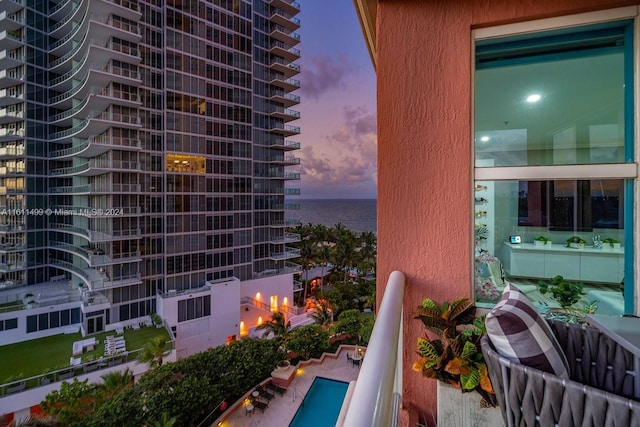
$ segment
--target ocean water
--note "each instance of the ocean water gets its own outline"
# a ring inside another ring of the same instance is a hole
[[[298,199],[290,202],[300,204],[300,210],[296,211],[290,211],[287,215],[287,217],[299,219],[303,225],[308,223],[324,225],[328,227],[332,227],[339,223],[343,225],[347,228],[358,233],[367,232],[367,231],[376,233],[377,215],[376,209],[377,199]]]

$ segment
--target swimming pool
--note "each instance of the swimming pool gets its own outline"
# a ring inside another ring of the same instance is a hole
[[[321,377],[316,377],[313,382],[303,401],[300,405],[289,427],[334,427],[338,418],[347,390],[349,384],[342,381],[338,381]]]

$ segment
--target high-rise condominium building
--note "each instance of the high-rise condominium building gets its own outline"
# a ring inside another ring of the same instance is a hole
[[[29,309],[0,314],[0,342],[20,341],[75,328],[89,335],[159,312],[180,338],[213,331],[215,315],[230,318],[211,346],[245,333],[257,321],[239,316],[241,303],[257,309],[266,304],[272,309],[292,303],[296,251],[286,245],[299,237],[286,232],[286,195],[300,192],[284,184],[300,176],[284,170],[300,161],[290,154],[300,145],[287,139],[300,131],[289,123],[300,115],[289,108],[299,104],[296,60],[301,56],[298,49],[299,5],[291,0],[52,0],[0,0],[0,304],[22,303]],[[180,332],[180,324],[207,319],[203,325]]]

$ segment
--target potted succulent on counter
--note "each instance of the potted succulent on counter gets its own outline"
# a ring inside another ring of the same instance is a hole
[[[616,239],[612,238],[604,238],[606,239],[602,239],[603,247],[613,249],[620,249],[620,241]]]
[[[568,247],[578,249],[584,249],[586,242],[587,241],[578,236],[573,236],[569,238],[568,237],[566,247]]]
[[[552,244],[552,240],[550,238],[543,236],[538,236],[534,238],[534,245],[537,246],[551,245]]]

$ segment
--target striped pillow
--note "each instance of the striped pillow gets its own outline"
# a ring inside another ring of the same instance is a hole
[[[564,379],[569,379],[569,366],[563,351],[546,321],[539,313],[524,293],[512,284],[508,284],[504,289],[501,299],[487,315],[485,323],[488,335],[498,354],[510,360],[554,374]]]

